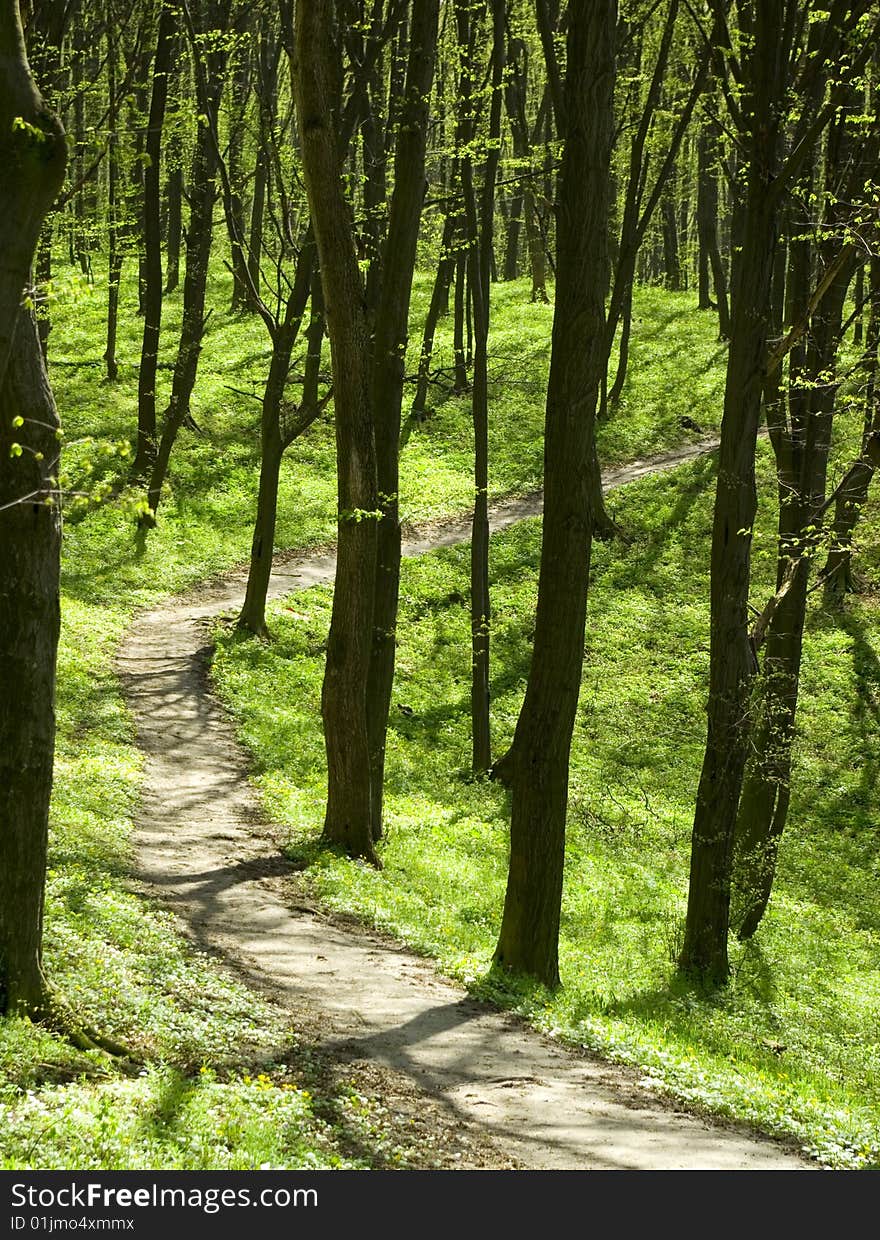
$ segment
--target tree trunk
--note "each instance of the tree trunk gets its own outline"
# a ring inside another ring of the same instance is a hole
[[[669,194],[664,198],[662,211],[663,225],[663,240],[665,279],[666,287],[672,291],[679,291],[681,287],[681,274],[679,248],[678,229],[674,199]]]
[[[822,574],[824,580],[823,595],[825,606],[839,608],[845,595],[854,589],[852,566],[852,543],[854,531],[868,497],[870,486],[877,464],[877,457],[880,446],[880,403],[877,384],[878,346],[880,342],[880,258],[874,257],[870,260],[870,306],[863,366],[865,373],[865,411],[861,457],[848,473],[835,505],[830,549]]]
[[[144,324],[138,394],[138,432],[133,471],[136,476],[145,475],[156,458],[156,385],[162,310],[161,205],[160,178],[162,139],[168,88],[168,78],[176,17],[173,3],[165,3],[161,10],[154,63],[153,84],[145,148],[146,158],[143,179],[144,284],[143,291]]]
[[[491,765],[490,690],[490,625],[488,483],[488,342],[490,311],[490,269],[493,244],[494,199],[499,155],[504,64],[505,14],[503,0],[492,0],[491,100],[488,133],[489,144],[484,169],[479,210],[474,189],[472,161],[469,146],[474,134],[469,115],[472,104],[472,71],[473,27],[469,31],[468,12],[463,2],[457,6],[460,48],[468,50],[459,85],[463,115],[469,117],[462,129],[461,178],[469,242],[468,259],[468,285],[473,309],[474,345],[474,368],[472,403],[475,449],[474,482],[475,497],[471,541],[471,662],[472,771],[480,775],[488,772]]]
[[[148,510],[141,525],[154,525],[173,448],[180,430],[190,415],[190,404],[196,381],[206,323],[205,306],[208,273],[213,239],[213,216],[217,193],[217,162],[212,124],[216,123],[226,62],[226,45],[216,45],[204,58],[206,97],[203,104],[210,121],[199,124],[191,176],[191,205],[186,247],[186,267],[183,292],[183,317],[169,405],[165,415],[162,433],[150,476],[147,493]],[[224,30],[231,0],[215,0],[214,4],[206,4],[199,17],[202,31]],[[161,305],[161,269],[158,299]]]
[[[177,162],[169,169],[166,186],[167,220],[167,235],[166,250],[167,254],[165,288],[166,295],[174,292],[179,287],[180,258],[182,235],[183,169],[181,162]]]
[[[244,179],[243,154],[248,97],[251,84],[251,42],[242,38],[246,31],[245,21],[250,16],[246,9],[239,14],[236,30],[238,41],[236,48],[237,62],[231,75],[227,161],[231,191],[231,218],[228,222],[233,285],[230,310],[234,313],[246,310],[249,304],[247,273],[243,270],[248,260],[240,240],[245,236],[243,194]]]
[[[0,707],[0,1013],[42,1014],[47,998],[41,955],[49,806],[53,767],[55,722],[54,707],[56,653],[59,629],[60,513],[53,495],[58,453],[58,421],[35,322],[24,302],[42,224],[62,184],[66,165],[66,144],[60,123],[49,114],[37,90],[27,62],[17,0],[0,0],[0,164],[7,173],[0,182],[0,218],[4,259],[0,272],[0,659],[4,690]]]
[[[710,660],[707,740],[694,815],[688,904],[680,969],[710,985],[723,982],[728,976],[728,933],[732,849],[737,808],[748,749],[749,694],[756,666],[749,640],[748,605],[752,530],[757,507],[755,456],[771,309],[771,280],[777,235],[776,194],[772,191],[779,155],[780,114],[785,78],[782,54],[783,0],[765,0],[757,6],[757,21],[749,56],[746,106],[753,118],[743,140],[748,143],[746,200],[742,212],[741,246],[735,253],[731,338],[727,368],[710,561]]]
[[[793,351],[789,371],[789,424],[778,430],[771,425],[771,439],[777,454],[780,505],[778,551],[777,591],[787,572],[794,570],[794,580],[770,620],[759,694],[759,722],[740,802],[736,833],[736,881],[738,934],[744,940],[755,932],[767,908],[775,876],[778,846],[787,821],[798,693],[811,558],[819,543],[821,520],[814,516],[824,502],[838,383],[837,355],[843,332],[844,307],[855,264],[854,255],[842,263],[817,307],[810,314],[810,242],[807,238],[792,241],[792,249],[803,252],[803,274],[795,299],[799,318],[811,318],[805,344]],[[838,258],[848,223],[849,203],[857,200],[876,158],[876,144],[863,139],[861,150],[854,151],[846,117],[831,126],[824,161],[824,232],[816,247],[822,270],[829,271]],[[854,111],[858,102],[854,91],[851,105]],[[855,169],[846,184],[846,169]]]
[[[455,262],[454,316],[453,333],[454,379],[453,391],[457,395],[463,394],[468,390],[469,382],[465,340],[466,301],[467,295],[467,266],[465,251],[459,247]],[[461,234],[457,232],[458,243],[461,244]]]
[[[372,638],[375,589],[378,491],[375,441],[370,397],[369,342],[364,290],[355,248],[350,215],[340,180],[341,158],[332,119],[340,104],[333,43],[333,6],[330,0],[297,4],[293,75],[304,174],[320,260],[334,375],[338,484],[337,569],[322,695],[322,710],[328,767],[328,795],[323,838],[378,866],[372,833],[372,804],[366,698]]]
[[[292,290],[287,304],[284,321],[277,325],[273,337],[272,357],[263,396],[261,423],[261,468],[249,573],[245,597],[237,626],[260,636],[266,636],[265,608],[271,573],[277,513],[277,501],[281,461],[286,445],[282,424],[282,410],[292,355],[311,287],[313,304],[313,322],[315,318],[316,289],[321,285],[315,270],[315,248],[310,229],[300,252]]]
[[[428,112],[438,33],[439,0],[413,0],[404,104],[400,110],[393,193],[383,263],[373,351],[372,406],[374,412],[380,520],[378,524],[372,648],[367,689],[367,722],[370,748],[373,840],[381,838],[386,734],[394,674],[401,552],[401,534],[399,514],[399,461],[402,405],[409,312],[425,184],[425,165]]]
[[[118,364],[116,355],[119,297],[123,258],[120,242],[119,145],[116,120],[114,119],[107,155],[108,169],[108,204],[108,299],[105,359],[108,380],[113,383],[118,377]],[[109,107],[115,119],[118,110],[117,89],[117,53],[112,22],[112,9],[108,4],[107,13],[107,68]]]
[[[437,325],[448,301],[449,288],[455,270],[456,260],[452,248],[455,230],[455,220],[450,213],[445,218],[440,258],[424,327],[417,379],[416,392],[409,415],[416,420],[423,420],[426,414],[431,362]]]
[[[570,3],[565,101],[568,122],[558,196],[556,298],[546,416],[544,521],[534,646],[525,699],[512,747],[504,761],[504,778],[512,787],[510,869],[495,964],[530,975],[549,986],[558,984],[558,952],[570,746],[581,682],[590,555],[594,525],[603,518],[601,484],[595,448],[595,417],[600,385],[607,365],[605,306],[608,279],[607,242],[617,13],[614,0]]]
[[[515,281],[519,273],[519,246],[523,207],[523,195],[521,191],[512,195],[509,201],[509,208],[506,221],[506,233],[503,268],[503,281],[508,282]]]

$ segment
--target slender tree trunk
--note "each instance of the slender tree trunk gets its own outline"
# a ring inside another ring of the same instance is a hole
[[[167,235],[166,250],[167,254],[165,288],[166,295],[174,292],[179,286],[180,260],[182,233],[183,173],[182,162],[176,162],[169,170],[166,185],[167,219]]]
[[[374,412],[380,518],[377,533],[377,560],[373,621],[373,635],[367,691],[367,722],[370,748],[373,840],[381,838],[387,724],[394,676],[401,552],[399,505],[399,463],[401,419],[410,300],[425,187],[425,165],[428,113],[438,34],[439,0],[413,0],[404,98],[407,102],[400,110],[393,193],[383,265],[373,353],[372,405]]]
[[[880,389],[877,384],[878,346],[880,339],[880,258],[872,257],[870,264],[870,306],[863,365],[865,376],[865,411],[861,457],[848,472],[835,505],[830,549],[822,574],[824,581],[823,593],[825,606],[838,608],[846,594],[853,591],[852,548],[854,531],[867,501],[871,482],[880,460]]]
[[[853,327],[853,345],[862,346],[864,339],[864,315],[862,307],[865,297],[865,269],[864,264],[860,264],[856,272],[854,295],[854,300],[857,310],[855,321]]]
[[[249,303],[247,275],[243,270],[248,262],[240,240],[245,236],[243,194],[244,177],[243,154],[248,97],[251,83],[251,44],[249,39],[242,45],[242,37],[246,29],[247,9],[239,14],[236,31],[239,41],[236,51],[237,62],[231,76],[231,91],[227,161],[231,191],[231,210],[232,218],[229,222],[229,234],[233,280],[231,307],[233,313],[247,310]]]
[[[475,346],[472,403],[475,449],[474,483],[475,495],[471,543],[471,645],[472,667],[471,700],[472,740],[472,767],[475,773],[487,773],[491,765],[490,690],[490,624],[488,486],[489,482],[488,442],[489,424],[488,367],[488,343],[490,312],[490,271],[493,242],[494,201],[500,142],[505,46],[505,12],[503,0],[492,0],[491,100],[488,131],[489,148],[484,167],[479,211],[473,184],[472,160],[467,148],[471,137],[468,133],[460,168],[470,244],[468,255],[468,284],[472,302]],[[460,91],[465,110],[471,106],[471,72],[463,73]],[[460,42],[463,47],[468,37],[467,20],[460,28]],[[460,23],[464,7],[457,8]]]
[[[271,574],[277,514],[277,503],[281,461],[287,444],[282,423],[285,389],[288,379],[292,355],[311,287],[313,304],[313,323],[321,280],[315,270],[315,247],[310,229],[301,250],[284,320],[275,327],[271,361],[263,396],[261,423],[261,468],[249,573],[244,602],[238,620],[238,627],[261,636],[266,636],[265,608]],[[322,328],[323,316],[319,310],[318,320]],[[304,392],[303,408],[309,399]]]
[[[54,701],[56,654],[59,629],[60,512],[53,500],[53,476],[57,471],[59,421],[47,376],[36,324],[24,301],[41,227],[64,180],[67,147],[60,123],[50,115],[34,83],[26,57],[17,0],[0,0],[0,165],[7,171],[0,183],[0,225],[4,260],[0,269],[0,663],[3,691],[0,707],[0,1013],[42,1014],[48,998],[42,963],[43,906],[55,729]]]
[[[792,759],[811,558],[819,544],[821,520],[813,516],[824,503],[838,380],[837,355],[843,332],[844,307],[855,264],[855,254],[842,263],[818,306],[810,313],[810,241],[803,239],[791,242],[793,249],[804,252],[802,264],[804,271],[795,299],[800,318],[810,315],[810,327],[803,346],[793,350],[789,370],[789,424],[781,428],[771,426],[771,440],[776,451],[779,482],[779,524],[777,590],[782,586],[786,572],[795,571],[791,586],[771,617],[759,693],[758,726],[740,801],[736,833],[736,881],[738,934],[745,940],[755,932],[767,908],[775,876],[779,842],[786,824],[790,794]],[[838,258],[848,220],[849,202],[856,201],[876,160],[876,144],[863,139],[861,150],[855,150],[847,118],[831,126],[824,161],[825,189],[824,235],[816,246],[822,270],[829,271]],[[852,110],[859,105],[853,90]],[[856,169],[846,182],[846,171]]]
[[[742,213],[741,248],[735,253],[733,314],[720,445],[710,564],[710,661],[707,741],[695,808],[687,915],[680,968],[709,984],[723,983],[728,974],[728,932],[732,850],[737,809],[748,750],[750,689],[756,666],[750,643],[748,607],[752,529],[757,508],[755,455],[771,309],[771,280],[777,235],[777,198],[772,189],[779,156],[779,129],[785,74],[782,62],[783,0],[759,0],[748,60],[747,107],[751,116],[748,142],[746,199]]]
[[[212,122],[200,124],[197,136],[191,180],[191,206],[186,248],[186,268],[183,292],[183,317],[169,405],[165,413],[162,434],[152,467],[147,492],[148,511],[142,520],[144,526],[154,525],[173,448],[180,430],[190,416],[191,397],[195,387],[206,324],[205,305],[208,274],[213,238],[213,216],[217,193],[217,161],[212,124],[216,123],[226,62],[226,47],[217,45],[205,55],[205,109]],[[199,16],[202,31],[225,30],[231,0],[215,0],[206,4]],[[161,273],[160,269],[159,298],[161,304]]]
[[[123,259],[120,243],[119,142],[116,127],[118,122],[114,119],[107,157],[108,167],[108,205],[108,295],[107,332],[105,356],[108,380],[112,382],[118,378],[118,365],[116,354],[119,296]],[[115,118],[117,107],[117,75],[116,48],[112,23],[112,10],[108,5],[107,16],[107,60],[108,92],[111,110]]]
[[[146,474],[155,460],[157,431],[156,418],[156,386],[162,307],[161,211],[160,179],[162,136],[167,98],[170,61],[177,17],[173,3],[169,0],[161,9],[154,63],[152,92],[145,149],[146,161],[143,177],[144,288],[143,293],[144,327],[138,393],[138,436],[133,471],[137,477]]]
[[[564,105],[568,120],[558,196],[556,295],[546,417],[544,519],[534,646],[525,700],[502,777],[512,786],[510,869],[495,964],[530,975],[549,986],[558,985],[558,952],[570,746],[581,682],[590,556],[594,526],[604,516],[595,444],[595,419],[599,389],[607,364],[605,302],[608,280],[607,243],[617,15],[615,0],[573,0],[569,7],[568,51]]]
[[[258,291],[261,286],[261,264],[264,224],[271,163],[271,157],[267,142],[259,142],[253,177],[253,188],[248,236],[247,263],[252,285]],[[259,77],[259,100],[261,131],[267,135],[275,124],[277,112],[278,76],[278,50],[271,23],[264,21],[260,34]],[[251,309],[256,309],[248,300]]]
[[[698,143],[697,231],[699,262],[699,309],[711,309],[710,278],[714,287],[715,301],[719,317],[719,336],[727,339],[730,329],[726,274],[718,243],[718,222],[719,204],[717,171],[719,158],[717,127],[712,123],[704,125],[700,132]]]
[[[426,414],[431,362],[437,325],[448,301],[449,289],[455,269],[456,261],[452,250],[455,228],[454,216],[448,214],[444,222],[441,252],[424,327],[417,379],[416,391],[411,410],[411,418],[423,420]]]
[[[454,369],[454,394],[461,395],[469,389],[468,365],[466,353],[465,334],[466,324],[467,274],[466,254],[460,247],[456,255],[455,273],[453,341]],[[457,232],[459,246],[461,243],[461,233]]]
[[[679,291],[681,287],[681,275],[678,232],[675,203],[670,193],[664,198],[662,211],[663,227],[663,241],[665,276],[666,287],[672,291]]]
[[[519,248],[523,209],[523,195],[521,191],[512,195],[509,201],[509,208],[506,221],[506,233],[503,268],[503,281],[508,282],[516,280],[519,273]]]

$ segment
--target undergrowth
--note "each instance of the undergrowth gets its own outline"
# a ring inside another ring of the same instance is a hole
[[[258,319],[225,313],[231,286],[219,263],[208,288],[212,307],[193,406],[197,431],[184,431],[176,449],[155,532],[139,537],[134,520],[142,492],[127,481],[136,416],[140,337],[132,265],[128,264],[121,305],[118,382],[103,379],[105,277],[90,285],[73,268],[59,264],[51,301],[50,371],[66,435],[62,469],[65,515],[62,640],[59,653],[57,765],[52,810],[45,949],[47,973],[78,1018],[125,1042],[144,1064],[140,1076],[127,1077],[104,1054],[78,1052],[62,1039],[23,1020],[0,1021],[0,1167],[423,1166],[435,1157],[423,1133],[417,1139],[351,1076],[328,1073],[317,1052],[279,1010],[186,940],[172,916],[137,893],[131,883],[133,821],[144,772],[114,669],[115,653],[134,611],[247,560],[257,483],[259,397],[268,362],[268,343]],[[604,460],[626,460],[697,437],[717,423],[721,380],[713,319],[695,311],[695,297],[645,290],[637,299],[632,375],[621,409],[601,429]],[[544,389],[553,309],[529,304],[526,282],[496,288],[493,337],[492,496],[530,490],[540,482]],[[467,399],[451,396],[440,381],[432,390],[428,420],[410,427],[403,462],[403,518],[413,523],[467,509],[472,497],[470,420]],[[282,472],[277,546],[307,548],[332,538],[336,518],[332,409],[287,454]],[[482,812],[484,790],[456,784],[455,811],[437,805],[412,777],[410,810],[395,809],[395,817],[473,819],[474,847],[500,825]],[[160,361],[159,409],[168,391],[182,304],[179,292],[166,299]],[[416,343],[431,281],[417,281],[412,338]],[[438,728],[455,733],[455,724],[437,696]],[[438,370],[449,360],[449,331],[439,336]],[[450,934],[458,916],[454,905],[443,913]],[[325,601],[312,599],[317,633]],[[278,655],[288,639],[280,617]],[[315,719],[302,722],[314,739]]]

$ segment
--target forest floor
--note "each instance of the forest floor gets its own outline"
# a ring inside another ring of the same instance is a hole
[[[812,1165],[783,1144],[737,1126],[709,1121],[656,1096],[637,1071],[563,1048],[512,1017],[468,996],[463,988],[440,977],[430,963],[355,922],[322,910],[304,890],[248,780],[248,759],[210,685],[208,624],[241,604],[246,576],[238,571],[146,611],[132,624],[119,654],[118,667],[147,762],[137,841],[138,884],[170,905],[199,949],[219,955],[247,984],[289,1011],[298,1030],[332,1075],[335,1067],[384,1108],[386,1124],[423,1143],[432,1166],[472,1167],[691,1169],[807,1168]],[[276,599],[333,579],[335,564],[331,552],[280,557],[269,592]],[[705,442],[608,472],[605,487],[619,486],[703,455],[715,445]],[[469,539],[469,521],[448,521],[418,530],[405,540],[404,554],[411,556]],[[493,532],[540,512],[539,494],[495,506]]]

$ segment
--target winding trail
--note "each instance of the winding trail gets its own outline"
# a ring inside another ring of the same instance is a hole
[[[329,918],[303,900],[249,784],[247,758],[237,743],[231,722],[209,692],[205,622],[241,604],[247,574],[238,571],[219,583],[168,601],[139,617],[130,628],[118,658],[118,668],[147,761],[137,840],[137,877],[177,913],[199,945],[219,953],[319,1036],[320,1050],[351,1064],[368,1063],[406,1081],[419,1106],[439,1108],[458,1125],[486,1139],[479,1165],[569,1169],[798,1169],[813,1165],[770,1139],[687,1115],[653,1096],[633,1072],[563,1048],[507,1015],[469,998],[462,988],[438,976],[431,964],[363,930]],[[335,562],[330,554],[287,559],[274,570],[269,595],[274,599],[333,579]],[[616,487],[705,454],[717,445],[706,442],[607,473],[606,488]],[[470,520],[450,523],[405,541],[405,556],[468,540]],[[541,511],[540,494],[497,505],[492,514],[493,532]]]

